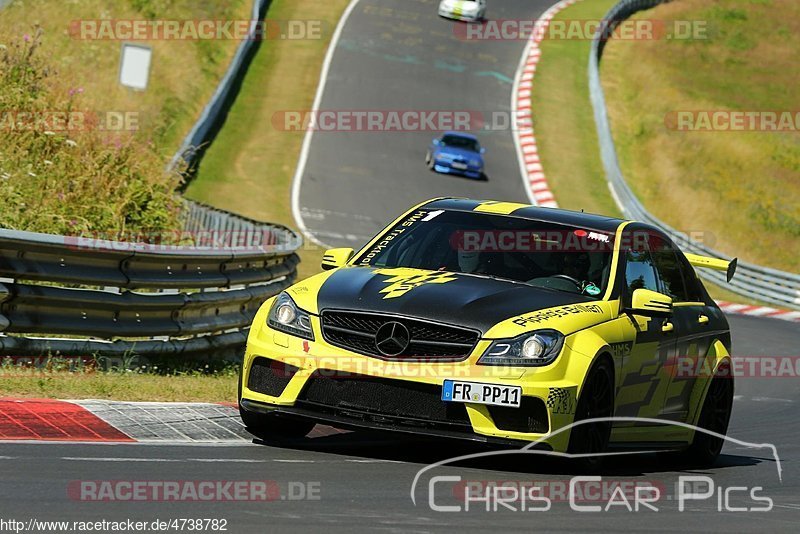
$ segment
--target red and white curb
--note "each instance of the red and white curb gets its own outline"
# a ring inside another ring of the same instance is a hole
[[[0,440],[78,441],[83,442],[131,442],[135,440],[82,407],[74,403],[47,399],[7,399],[0,399]]]
[[[773,307],[746,305],[723,301],[718,301],[717,304],[724,313],[777,319],[795,322],[800,322],[800,311],[795,311],[772,308]]]
[[[515,139],[522,177],[528,195],[532,203],[545,207],[559,207],[548,183],[540,159],[532,119],[532,90],[537,67],[542,54],[540,44],[552,19],[562,10],[581,0],[561,0],[543,13],[535,25],[535,30],[527,45],[518,69],[512,93],[512,115],[516,118]]]
[[[19,441],[101,442],[112,443],[154,442],[165,443],[239,443],[252,441],[253,437],[245,429],[234,404],[194,403],[126,402],[98,400],[67,401],[47,399],[24,399],[0,398],[0,441]],[[322,437],[341,432],[319,424],[308,437]]]

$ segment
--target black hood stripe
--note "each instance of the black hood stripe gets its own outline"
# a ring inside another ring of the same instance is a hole
[[[321,287],[318,294],[318,308],[321,312],[327,309],[342,309],[399,315],[431,320],[441,323],[459,325],[478,330],[483,334],[498,323],[514,317],[544,309],[595,301],[590,297],[540,288],[512,282],[447,272],[437,272],[408,269],[378,269],[366,267],[351,267],[341,269],[330,276]]]

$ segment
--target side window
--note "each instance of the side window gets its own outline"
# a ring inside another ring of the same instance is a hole
[[[687,301],[692,302],[704,302],[704,292],[694,269],[685,257],[679,251],[678,256],[683,278],[687,293]]]
[[[676,251],[672,245],[664,240],[656,239],[657,243],[656,242],[652,253],[655,265],[662,287],[661,292],[672,297],[675,302],[684,302],[688,301],[686,289],[684,284],[683,275],[678,259]]]
[[[635,289],[647,289],[655,291],[659,290],[653,263],[650,252],[645,250],[628,250],[626,253],[626,264],[625,277],[628,296],[632,294]]]

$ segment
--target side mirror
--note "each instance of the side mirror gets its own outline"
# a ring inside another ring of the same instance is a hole
[[[666,317],[671,315],[672,311],[672,298],[666,295],[647,289],[635,289],[632,295],[630,307],[626,310],[634,314],[650,317]]]
[[[438,146],[440,142],[441,141],[437,138],[435,138],[432,140],[432,144],[435,146]]]
[[[486,153],[486,149],[485,147],[481,147],[480,152],[480,154],[484,154]]]
[[[324,254],[321,264],[322,270],[329,270],[344,266],[351,259],[354,254],[354,250],[351,248],[336,248],[327,250]]]

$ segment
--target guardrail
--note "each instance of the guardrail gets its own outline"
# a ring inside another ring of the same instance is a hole
[[[251,21],[247,37],[241,41],[224,76],[220,81],[213,95],[203,110],[199,118],[184,139],[178,150],[174,155],[168,165],[169,170],[175,169],[179,161],[183,160],[191,165],[197,159],[199,154],[211,139],[215,130],[227,113],[234,90],[236,81],[242,72],[257,41],[256,36],[257,26],[267,5],[272,0],[253,0],[251,15]]]
[[[261,223],[187,201],[183,237],[194,241],[187,245],[133,243],[0,229],[0,354],[20,356],[60,355],[117,357],[130,356],[201,355],[205,357],[236,357],[244,344],[251,321],[262,302],[291,284],[296,277],[297,248],[303,243],[299,235],[284,226]]]
[[[620,168],[608,118],[604,94],[600,80],[599,64],[607,39],[619,23],[639,11],[657,6],[671,0],[622,0],[610,9],[605,18],[610,24],[599,29],[593,40],[589,61],[589,87],[605,173],[612,192],[625,217],[646,222],[660,228],[673,235],[681,235],[678,231],[650,214],[637,198],[626,182]],[[699,270],[702,277],[745,297],[793,309],[800,309],[800,275],[739,261],[736,276],[730,283],[726,283],[725,274],[704,269]],[[691,253],[720,258],[727,257],[695,240],[687,239],[682,241],[682,248]]]
[[[302,244],[302,237],[284,226],[259,222],[186,200],[183,234],[171,237],[190,241],[189,245],[124,242],[0,229],[0,356],[97,356],[109,359],[179,355],[239,358],[251,321],[263,301],[293,283],[299,259],[295,252]],[[227,111],[238,78],[256,41],[257,24],[270,0],[253,0],[249,38],[242,41],[214,94],[167,167],[173,170],[180,159],[192,163]]]

